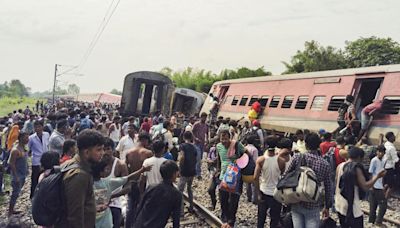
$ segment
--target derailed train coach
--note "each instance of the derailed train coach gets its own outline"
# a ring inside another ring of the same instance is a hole
[[[338,127],[337,120],[339,107],[344,103],[346,95],[350,94],[354,96],[357,119],[360,119],[361,110],[376,99],[381,100],[385,99],[389,101],[381,111],[380,115],[373,119],[369,132],[369,137],[373,143],[377,143],[380,135],[390,131],[394,132],[396,137],[400,139],[400,64],[348,69],[283,75],[249,78],[219,81],[214,83],[210,91],[220,99],[219,115],[236,119],[246,117],[250,106],[258,99],[264,110],[259,121],[263,128],[276,130],[280,132],[293,134],[298,129],[306,128],[313,131],[317,131],[322,128],[328,131],[333,131]],[[202,108],[203,112],[209,112],[211,103],[209,101],[212,97],[208,97]],[[400,142],[396,142],[396,146],[400,146]]]
[[[125,78],[123,89],[120,112],[122,116],[140,115],[145,116],[151,113],[160,112],[165,114],[169,114],[176,112],[182,112],[188,115],[193,115],[199,113],[205,100],[206,96],[193,90],[181,88],[176,88],[170,78],[160,73],[147,71],[141,71],[128,74]]]

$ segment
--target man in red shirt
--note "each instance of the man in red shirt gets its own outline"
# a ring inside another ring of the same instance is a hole
[[[324,135],[323,133],[323,141],[320,145],[320,147],[321,155],[323,156],[328,152],[331,147],[335,147],[336,145],[336,143],[331,141],[332,139],[332,134],[328,132],[327,131]]]

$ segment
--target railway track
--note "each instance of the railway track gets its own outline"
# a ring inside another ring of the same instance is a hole
[[[208,227],[217,228],[221,227],[222,223],[222,222],[214,213],[209,210],[198,201],[197,200],[193,200],[194,208],[194,214],[184,218],[181,217],[180,226],[183,227]],[[186,192],[184,192],[183,195],[183,199],[185,203],[189,204],[188,196]],[[168,223],[166,227],[168,227],[166,228],[172,227],[172,223]],[[176,184],[175,187],[177,187]]]

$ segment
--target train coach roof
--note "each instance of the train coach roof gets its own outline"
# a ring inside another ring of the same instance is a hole
[[[286,80],[302,79],[313,78],[317,78],[347,76],[362,74],[386,73],[393,72],[400,72],[400,64],[396,64],[392,65],[386,65],[369,67],[345,69],[324,71],[312,72],[292,74],[279,75],[269,76],[253,77],[249,78],[236,79],[220,81],[217,82],[213,85],[238,83],[255,82],[269,81]]]
[[[168,77],[162,74],[156,72],[146,71],[138,71],[140,72],[136,72],[128,74],[125,78],[125,81],[130,80],[139,79],[143,79],[153,81],[160,81],[166,84],[172,84],[172,80]]]

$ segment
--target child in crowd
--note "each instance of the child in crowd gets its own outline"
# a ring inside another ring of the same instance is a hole
[[[143,173],[151,170],[151,166],[143,167],[125,177],[105,178],[109,172],[106,172],[107,162],[102,160],[92,167],[92,173],[94,181],[93,186],[95,196],[96,204],[96,227],[113,227],[112,214],[110,209],[108,205],[112,196],[113,191],[117,189],[125,184],[129,181],[136,179]]]
[[[383,184],[382,178],[379,178],[375,183],[372,188],[369,195],[370,214],[369,219],[369,223],[373,223],[378,226],[383,226],[382,224],[383,218],[387,208],[387,198],[385,197],[384,190],[385,188]],[[376,155],[371,161],[369,169],[369,173],[373,176],[375,176],[384,169],[384,162],[383,158],[385,154],[386,149],[384,145],[378,146]],[[376,210],[379,205],[378,218],[376,215]]]

